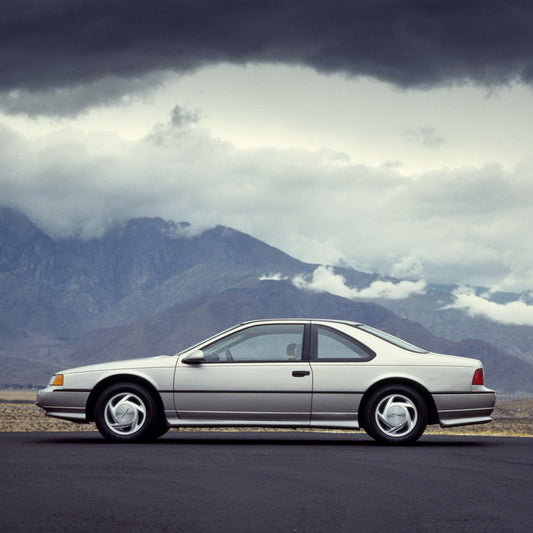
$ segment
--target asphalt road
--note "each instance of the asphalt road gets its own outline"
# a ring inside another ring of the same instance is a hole
[[[171,432],[155,443],[132,445],[108,444],[95,433],[0,433],[1,480],[0,485],[0,531],[92,531],[140,531],[309,532],[317,531],[458,532],[533,532],[533,438],[427,436],[411,447],[395,448],[377,445],[364,434],[248,433],[185,433]]]

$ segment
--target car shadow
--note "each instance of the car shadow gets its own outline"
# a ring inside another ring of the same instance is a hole
[[[462,436],[452,435],[448,436],[436,435],[422,436],[417,442],[402,446],[397,446],[376,442],[364,433],[342,433],[338,434],[320,433],[266,432],[216,432],[212,431],[198,432],[189,431],[185,432],[173,431],[154,441],[135,443],[116,443],[107,441],[96,432],[40,433],[34,442],[52,444],[81,444],[115,446],[122,444],[128,444],[138,446],[196,445],[209,446],[293,446],[297,445],[306,446],[366,446],[395,449],[425,447],[482,447],[494,444],[500,440],[492,437],[478,436]]]

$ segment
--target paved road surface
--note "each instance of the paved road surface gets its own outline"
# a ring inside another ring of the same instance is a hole
[[[185,433],[171,432],[155,443],[136,445],[109,445],[95,433],[0,433],[0,459],[2,463],[0,487],[0,531],[72,532],[81,531],[124,531],[133,533],[145,531],[304,532],[382,531],[393,532],[533,532],[533,439],[477,437],[424,437],[413,447],[395,448],[377,445],[364,434],[248,433]]]

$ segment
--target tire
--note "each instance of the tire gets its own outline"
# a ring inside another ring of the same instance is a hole
[[[377,441],[388,444],[408,444],[414,442],[423,434],[428,422],[428,411],[426,403],[420,394],[412,388],[404,385],[390,385],[382,388],[373,393],[366,405],[364,412],[366,432]]]
[[[135,442],[152,440],[163,434],[161,417],[158,411],[157,404],[153,396],[146,388],[134,383],[117,383],[104,390],[96,402],[95,409],[95,423],[102,436],[108,440],[118,442]]]
[[[170,428],[166,422],[165,420],[161,419],[158,426],[155,431],[153,436],[154,438],[158,438],[162,436],[168,432]]]

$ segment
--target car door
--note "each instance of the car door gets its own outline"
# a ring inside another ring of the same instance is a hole
[[[369,372],[373,370],[367,366],[374,357],[375,353],[342,330],[345,326],[339,324],[336,328],[329,325],[317,323],[313,323],[310,338],[310,356],[313,375],[313,392],[311,426],[326,426],[330,424],[338,427],[357,428],[359,404],[367,386]]]
[[[174,393],[175,408],[180,419],[192,423],[256,424],[307,425],[310,419],[312,382],[311,368],[306,356],[307,351],[305,339],[308,326],[304,323],[269,323],[245,327],[201,347],[203,354],[203,362],[188,364],[180,360],[176,366]]]

